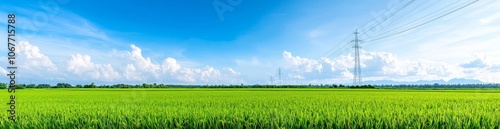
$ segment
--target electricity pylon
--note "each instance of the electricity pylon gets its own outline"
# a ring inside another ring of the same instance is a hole
[[[358,35],[357,28],[355,32],[354,31],[355,37],[355,39],[351,41],[354,42],[355,56],[355,65],[354,70],[353,85],[361,85],[362,83],[361,69],[360,64],[360,55],[359,50],[361,47],[359,45],[360,41],[361,43],[362,41],[358,39]]]

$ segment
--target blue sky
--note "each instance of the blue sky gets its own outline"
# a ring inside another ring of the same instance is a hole
[[[386,32],[398,32],[407,25],[417,25],[439,14],[474,1],[472,0],[457,1],[366,0],[344,1],[318,0],[313,2],[307,1],[217,0],[149,1],[126,0],[118,2],[111,1],[41,0],[39,2],[11,1],[1,5],[0,16],[5,16],[9,13],[15,13],[17,17],[19,51],[19,83],[47,83],[68,82],[74,84],[94,82],[101,84],[128,83],[213,84],[270,84],[270,77],[278,78],[277,71],[280,67],[283,72],[282,79],[284,84],[352,83],[353,61],[351,43],[344,47],[344,40],[358,28],[362,32],[361,39],[367,41],[385,36]],[[456,12],[400,34],[372,42],[363,43],[362,68],[364,80],[372,82],[386,80],[406,82],[413,82],[421,80],[450,80],[455,78],[479,80],[485,82],[500,82],[495,76],[500,75],[500,62],[498,48],[500,29],[500,2],[492,1],[479,1]],[[217,13],[214,3],[226,9],[233,9],[222,13]],[[381,23],[368,22],[375,18]],[[379,16],[388,16],[394,13],[391,17],[385,19]],[[5,26],[7,21],[3,19],[0,23]],[[5,67],[7,57],[2,57]],[[396,12],[397,8],[402,8],[401,12]],[[7,53],[5,47],[0,52]],[[4,73],[8,72],[4,69],[0,69]],[[6,38],[4,33],[0,37]]]

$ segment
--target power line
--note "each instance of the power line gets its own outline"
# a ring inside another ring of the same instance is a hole
[[[346,40],[351,38],[352,34],[351,34],[334,47],[321,56],[320,58],[325,56],[326,54],[327,56],[326,57],[329,58],[333,56],[339,52],[341,50],[347,46],[347,45],[352,42],[345,42],[348,41]],[[386,10],[385,12],[390,12],[388,11],[396,7],[404,1],[402,0],[401,0],[393,6]],[[398,12],[416,0],[411,0],[411,1],[406,3],[401,9],[397,9],[396,13]],[[376,20],[378,18],[375,18],[373,19],[361,26],[362,27],[364,27],[370,23]],[[371,27],[369,30],[373,29],[376,26],[381,23],[380,21],[377,25]],[[380,13],[378,17],[382,17],[383,14],[386,14],[384,13]],[[336,51],[330,54],[327,54],[333,51],[334,49],[338,49]],[[382,21],[382,22],[388,19],[388,17]],[[338,48],[338,47],[342,45],[342,47]],[[344,43],[346,44],[343,44]]]
[[[435,4],[440,2],[438,1],[433,1],[434,3],[429,4],[431,5],[423,6],[424,5],[430,0],[426,0],[417,5],[412,8],[408,9],[408,11],[404,13],[398,17],[397,17],[393,19],[391,19],[391,23],[390,21],[389,25],[392,25],[397,21],[410,14],[412,14],[410,13],[421,7],[423,7],[422,10],[424,10],[433,6],[433,5],[437,5]]]
[[[428,0],[421,2],[412,8],[408,9],[409,11],[406,12],[401,14],[399,17],[396,17],[390,20],[391,22],[386,25],[387,26],[393,25],[395,22],[396,21],[400,20],[401,19],[417,9],[421,7],[423,7],[421,6],[426,4],[429,0]],[[361,33],[360,37],[365,36],[368,36],[368,38],[372,38],[372,36],[368,35],[368,31],[365,31],[361,32]],[[424,6],[423,10],[424,9],[429,7],[431,6]],[[379,22],[379,24],[377,25],[379,25],[383,22]],[[402,11],[405,8],[401,8]],[[375,25],[374,27],[376,27]]]
[[[336,46],[331,49],[326,53],[321,56],[321,57],[319,58],[324,57],[329,53],[335,49],[337,49],[338,46],[341,46],[339,45],[347,41],[352,35],[351,33],[350,35],[349,35]],[[336,52],[333,53],[326,57],[329,57],[335,53]]]
[[[351,42],[354,42],[355,54],[355,65],[354,70],[353,85],[361,85],[362,83],[362,79],[360,63],[360,55],[359,50],[361,47],[359,45],[360,41],[361,43],[362,41],[358,39],[358,33],[357,28],[355,32],[354,31],[355,37],[355,39]]]
[[[371,42],[383,39],[394,36],[395,35],[403,33],[416,28],[424,25],[436,20],[453,13],[460,10],[477,2],[479,0],[475,0],[475,1],[466,4],[456,9],[454,9],[450,11],[440,15],[434,18],[428,18],[429,20],[421,22],[422,23],[414,23],[417,21],[411,22],[417,25],[409,27],[407,27],[407,28],[389,35],[384,36],[377,38],[365,41],[367,42]],[[394,29],[378,35],[376,36],[380,36],[387,33],[395,31],[397,29]],[[410,24],[406,24],[404,27],[408,26]],[[449,7],[450,5],[446,6]],[[442,9],[444,9],[443,7]]]
[[[338,52],[344,48],[346,48],[347,44],[348,46],[350,42],[344,42],[345,44],[341,47],[339,48],[334,52],[328,56],[326,57],[329,58],[335,55],[336,53],[337,55],[337,51]],[[340,43],[337,45],[338,46],[343,43]],[[348,38],[351,37],[350,35]],[[334,47],[336,48],[338,47]]]
[[[379,34],[374,37],[378,36],[382,36],[380,35],[386,34],[390,32],[395,31],[404,30],[405,28],[406,27],[412,25],[421,23],[427,19],[429,19],[429,17],[433,17],[433,14],[441,13],[445,11],[441,11],[453,5],[458,3],[460,1],[456,1],[446,6],[435,11],[423,16],[419,18],[417,18],[417,20],[412,21],[406,24],[401,25],[403,26],[395,27],[395,29],[389,30],[380,34]]]
[[[369,31],[380,25],[381,23],[386,21],[386,20],[390,18],[402,10],[407,7],[415,1],[416,0],[412,0],[410,1],[403,5],[404,6],[398,9],[393,13],[392,13],[388,16],[382,19],[382,21],[378,21],[377,24],[373,25],[367,30],[363,30],[363,33],[360,34],[360,36],[367,34],[365,32]],[[389,12],[390,9],[389,9],[387,10],[385,11],[388,12]],[[373,20],[377,19],[378,18],[374,18]],[[384,14],[383,12],[381,15]],[[393,7],[395,7],[394,5]]]
[[[370,23],[377,19],[377,17],[380,17],[385,13],[382,13],[380,14],[376,17],[370,20],[370,21],[359,27],[357,28],[363,28]],[[403,0],[401,0],[393,6],[386,10],[385,12],[387,12],[391,9],[395,7],[400,4]]]

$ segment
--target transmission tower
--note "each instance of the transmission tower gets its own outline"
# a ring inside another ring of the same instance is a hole
[[[361,47],[359,45],[360,41],[361,43],[362,41],[358,39],[358,35],[357,28],[355,32],[354,31],[355,37],[355,39],[351,42],[354,42],[355,56],[355,65],[354,70],[353,85],[361,85],[362,83],[361,69],[360,64],[360,55],[359,50]]]

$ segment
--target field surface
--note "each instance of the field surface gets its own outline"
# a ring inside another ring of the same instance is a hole
[[[0,93],[0,97],[4,99],[3,110],[0,117],[0,128],[128,128],[500,128],[500,90],[416,90],[394,89],[333,89],[295,88],[255,89],[251,88],[241,89],[211,89],[207,88],[199,89],[165,88],[163,89],[24,89],[16,91],[16,111],[17,119],[15,123],[8,120],[8,107],[9,95],[7,90]]]

